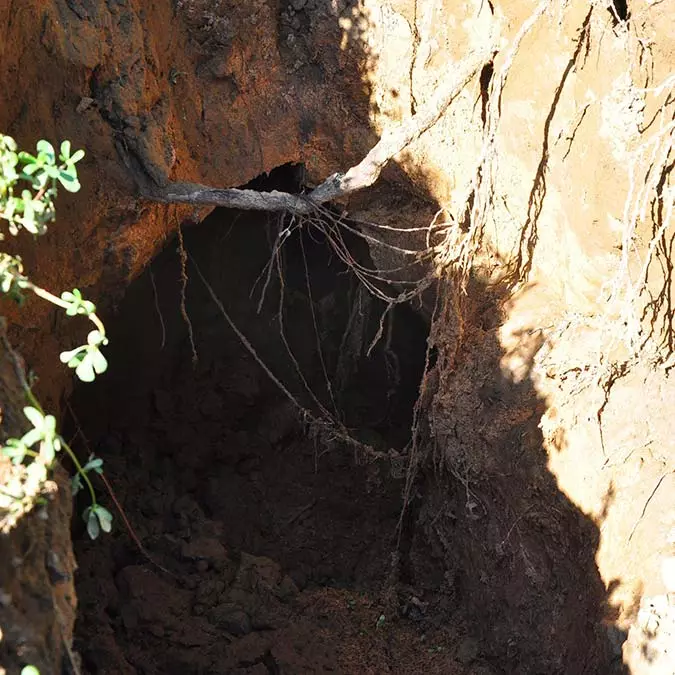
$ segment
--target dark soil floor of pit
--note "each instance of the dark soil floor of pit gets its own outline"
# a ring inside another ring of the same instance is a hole
[[[84,672],[93,674],[354,673],[490,673],[460,615],[428,589],[391,585],[392,560],[401,510],[402,471],[387,460],[371,461],[344,444],[316,435],[231,332],[189,263],[186,302],[199,359],[195,366],[180,307],[180,264],[174,241],[129,291],[112,323],[110,371],[97,385],[77,391],[72,406],[83,432],[75,443],[83,454],[94,448],[104,459],[107,478],[135,533],[154,563],[134,543],[118,513],[113,534],[89,543],[80,521],[75,524],[80,609],[76,637]],[[360,353],[345,364],[344,353],[378,329],[379,307],[354,294],[357,287],[323,242],[304,241],[316,312],[313,320],[308,310],[305,266],[298,267],[298,242],[289,242],[285,273],[284,316],[288,342],[313,391],[328,402],[321,358],[331,376],[341,369],[342,387],[332,393],[353,433],[376,448],[402,447],[407,439],[427,342],[423,322],[406,308],[397,309],[391,332],[368,360]],[[272,282],[260,316],[250,293],[270,256],[266,216],[216,214],[199,227],[186,232],[185,246],[225,306],[273,370],[310,410],[314,408],[279,337],[279,284]],[[317,332],[322,335],[323,353],[317,354]],[[356,323],[365,335],[354,335]],[[100,485],[107,506],[111,500]]]
[[[80,615],[78,635],[86,673],[372,673],[457,672],[452,655],[459,639],[455,626],[448,626],[427,611],[428,597],[409,595],[408,619],[389,614],[382,592],[386,585],[400,505],[398,481],[387,480],[382,466],[357,467],[350,452],[336,450],[320,456],[285,405],[244,409],[248,428],[234,431],[220,419],[212,391],[220,371],[215,370],[204,378],[181,378],[181,391],[143,427],[106,437],[107,474],[140,539],[156,561],[176,575],[175,579],[154,567],[136,549],[119,522],[114,535],[90,544],[82,538],[78,544]],[[169,394],[165,389],[153,393],[155,402]]]

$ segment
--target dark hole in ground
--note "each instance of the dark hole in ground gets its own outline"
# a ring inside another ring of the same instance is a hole
[[[77,390],[72,407],[89,444],[78,438],[79,453],[95,450],[104,460],[108,480],[143,547],[169,574],[152,564],[132,540],[117,513],[114,533],[91,544],[79,519],[73,528],[79,565],[77,584],[80,606],[76,641],[87,673],[189,673],[456,672],[447,650],[452,631],[440,624],[420,626],[425,604],[411,595],[400,608],[405,618],[385,614],[382,590],[386,589],[400,511],[403,468],[383,459],[371,462],[366,454],[313,432],[228,326],[198,275],[196,264],[236,324],[276,376],[305,408],[318,415],[319,403],[338,417],[353,436],[381,453],[409,442],[413,408],[424,366],[427,326],[412,308],[400,304],[382,320],[385,304],[368,294],[318,230],[295,230],[282,247],[283,302],[275,270],[268,285],[265,271],[277,230],[292,222],[265,214],[216,211],[198,226],[184,230],[188,283],[185,299],[198,360],[194,365],[188,330],[180,311],[181,267],[175,239],[130,287],[110,326],[110,371],[95,385]],[[290,189],[302,180],[301,167],[287,167],[254,182],[257,189]],[[342,234],[356,264],[371,265],[366,245],[356,235]],[[368,357],[367,352],[381,325],[383,334]]]

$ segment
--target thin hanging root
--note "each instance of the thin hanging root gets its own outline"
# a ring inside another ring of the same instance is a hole
[[[269,261],[265,266],[256,280],[251,290],[250,297],[252,297],[259,282],[264,277],[265,279],[257,307],[257,314],[261,313],[263,305],[271,279],[276,255],[280,252],[284,244],[295,229],[299,228],[301,224],[296,222],[294,216],[288,228],[283,226],[284,222],[285,214],[278,214],[278,227],[279,233],[272,244],[272,249]]]
[[[293,364],[297,374],[305,389],[321,414],[321,415],[329,417],[330,415],[318,398],[314,393],[306,379],[291,347],[289,343],[285,332],[284,319],[285,282],[283,274],[283,264],[281,260],[281,253],[278,252],[276,258],[276,265],[279,282],[280,291],[279,295],[278,318],[280,336],[287,353]]]
[[[242,344],[281,392],[294,406],[302,418],[311,428],[313,435],[328,444],[339,441],[354,449],[355,453],[360,452],[370,460],[385,459],[394,462],[401,459],[400,453],[391,449],[387,452],[377,451],[371,446],[363,443],[353,438],[341,422],[327,415],[319,417],[305,408],[283,383],[274,374],[257,352],[251,343],[236,325],[225,309],[222,303],[209,283],[204,276],[193,257],[188,254],[188,259],[192,264],[210,296],[225,320]]]
[[[358,236],[362,236],[370,243],[377,240],[380,244],[385,245],[374,238],[364,235],[348,225],[343,220],[336,218],[328,210],[321,211],[329,219],[328,223],[316,218],[308,218],[305,224],[323,233],[332,249],[338,257],[356,276],[370,293],[384,302],[396,304],[407,302],[421,294],[424,290],[430,286],[433,280],[430,272],[423,279],[413,282],[403,279],[398,280],[387,278],[378,270],[372,270],[365,267],[356,261],[351,254],[342,236],[342,227]],[[420,264],[426,259],[431,259],[431,252],[427,250],[412,250],[386,245],[395,252],[416,256],[415,264]],[[382,290],[378,283],[391,286],[413,286],[410,290],[393,295]],[[406,265],[398,269],[409,269]]]
[[[299,411],[303,411],[303,406],[299,402],[278,378],[274,374],[260,356],[243,333],[238,328],[225,309],[222,303],[209,283],[204,276],[199,266],[191,255],[187,253],[187,258],[192,264],[210,296],[218,308],[223,317],[243,345],[279,389]]]
[[[185,249],[181,225],[178,226],[179,252],[181,271],[181,287],[180,310],[187,327],[190,344],[192,352],[192,360],[193,366],[197,364],[198,360],[198,356],[195,343],[192,323],[187,312],[186,303],[186,292],[188,280],[186,265],[188,255]]]
[[[333,414],[337,420],[339,417],[339,413],[333,393],[333,388],[327,370],[324,357],[323,352],[312,292],[309,270],[305,250],[304,242],[301,235],[300,240],[301,251],[305,275],[305,279],[316,342],[318,354],[324,380],[331,403]]]
[[[393,303],[389,303],[381,315],[378,330],[376,334],[370,344],[366,353],[366,356],[369,357],[383,335],[385,322],[390,311],[394,305]]]
[[[164,319],[160,309],[158,293],[152,268],[152,263],[148,267],[149,276],[153,291],[154,304],[160,324],[161,332],[161,339],[160,350],[164,350],[166,339],[166,331]]]
[[[427,343],[423,375],[419,387],[419,394],[413,409],[413,419],[411,427],[411,434],[410,449],[407,460],[407,467],[405,473],[405,482],[403,490],[401,511],[397,525],[397,537],[396,552],[400,551],[405,516],[411,500],[414,487],[422,459],[422,452],[421,447],[422,443],[420,425],[423,402],[428,401],[431,395],[429,377],[431,357],[431,351],[435,346],[430,334]],[[433,326],[438,316],[441,294],[437,292],[431,318],[430,325]]]

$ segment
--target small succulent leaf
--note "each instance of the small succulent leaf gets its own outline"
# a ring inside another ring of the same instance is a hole
[[[22,462],[25,456],[27,448],[23,442],[19,439],[12,438],[7,440],[6,445],[2,449],[2,454],[12,460],[14,464],[18,464]]]
[[[34,428],[26,433],[21,440],[26,447],[28,448],[32,447],[35,443],[40,442],[43,438],[42,430]]]
[[[83,472],[93,471],[97,473],[102,473],[103,459],[92,456],[91,457],[88,462],[83,466]]]
[[[82,351],[81,349],[68,363],[68,367],[75,369],[86,357],[86,350]]]
[[[111,532],[113,518],[111,513],[105,508],[99,505],[96,505],[95,512],[97,516],[102,530],[107,533]]]
[[[47,478],[47,467],[43,463],[38,461],[34,461],[27,466],[26,471],[28,478],[37,483],[43,483]]]
[[[55,151],[51,143],[43,139],[43,140],[38,141],[37,146],[38,153],[42,153],[46,155],[50,162],[50,163],[54,163],[55,159]]]
[[[18,152],[18,158],[22,163],[29,164],[34,163],[38,163],[38,158],[25,151]]]
[[[73,165],[81,160],[85,155],[85,151],[81,149],[79,149],[70,157],[69,164]]]
[[[104,338],[99,330],[93,330],[88,334],[87,341],[90,346],[94,346],[98,345],[102,343]]]
[[[108,364],[105,357],[97,347],[90,352],[92,364],[97,375],[103,374],[107,369]]]
[[[55,458],[56,452],[53,442],[45,441],[42,445],[40,453],[46,465],[51,465]]]
[[[83,347],[79,347],[72,350],[65,351],[60,353],[59,358],[62,363],[67,363],[71,367],[75,367],[81,360],[80,353],[87,348]]]
[[[77,366],[75,371],[77,376],[82,382],[86,382],[88,383],[94,381],[95,377],[95,372],[91,357],[89,353],[86,353],[80,364]]]
[[[77,495],[83,488],[82,481],[81,477],[79,473],[78,473],[71,477],[71,491],[73,497]]]
[[[30,176],[36,172],[41,167],[37,164],[35,163],[29,163],[22,170],[24,175]]]
[[[71,144],[70,140],[65,140],[61,143],[60,150],[60,158],[63,162],[70,160]]]
[[[42,428],[44,423],[45,418],[43,414],[38,410],[34,407],[30,406],[26,406],[23,410],[24,414],[33,425],[34,427],[38,428]]]
[[[81,186],[78,180],[65,172],[60,170],[58,177],[59,181],[66,190],[72,193],[76,193],[80,190]]]
[[[90,538],[94,540],[99,536],[100,532],[99,521],[96,513],[93,507],[88,507],[85,511],[83,516],[85,521],[87,524],[87,532]]]

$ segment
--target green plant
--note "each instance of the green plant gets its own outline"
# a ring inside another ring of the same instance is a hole
[[[0,451],[13,463],[15,471],[0,489],[0,508],[14,515],[28,510],[37,502],[58,452],[64,450],[70,457],[76,469],[72,482],[74,494],[86,484],[92,503],[83,514],[90,537],[94,540],[101,531],[110,532],[112,520],[110,512],[98,503],[88,472],[102,473],[102,460],[91,456],[83,467],[74,452],[58,433],[54,416],[45,413],[27,383],[22,381],[28,405],[22,409],[31,427],[21,438],[9,438]],[[76,165],[84,156],[84,150],[79,150],[72,154],[70,141],[61,142],[58,158],[52,144],[42,139],[37,143],[35,156],[18,150],[14,139],[0,134],[0,220],[7,221],[9,233],[16,236],[22,229],[35,236],[44,234],[55,217],[55,200],[60,186],[73,193],[80,189]],[[107,362],[100,348],[108,343],[104,325],[96,314],[96,306],[84,298],[77,288],[57,296],[34,284],[24,273],[21,258],[0,251],[0,290],[21,304],[26,290],[65,310],[68,316],[83,315],[95,325],[88,334],[86,344],[60,353],[60,360],[74,370],[80,380],[90,382],[107,369]],[[4,233],[0,232],[0,241],[4,240]]]

